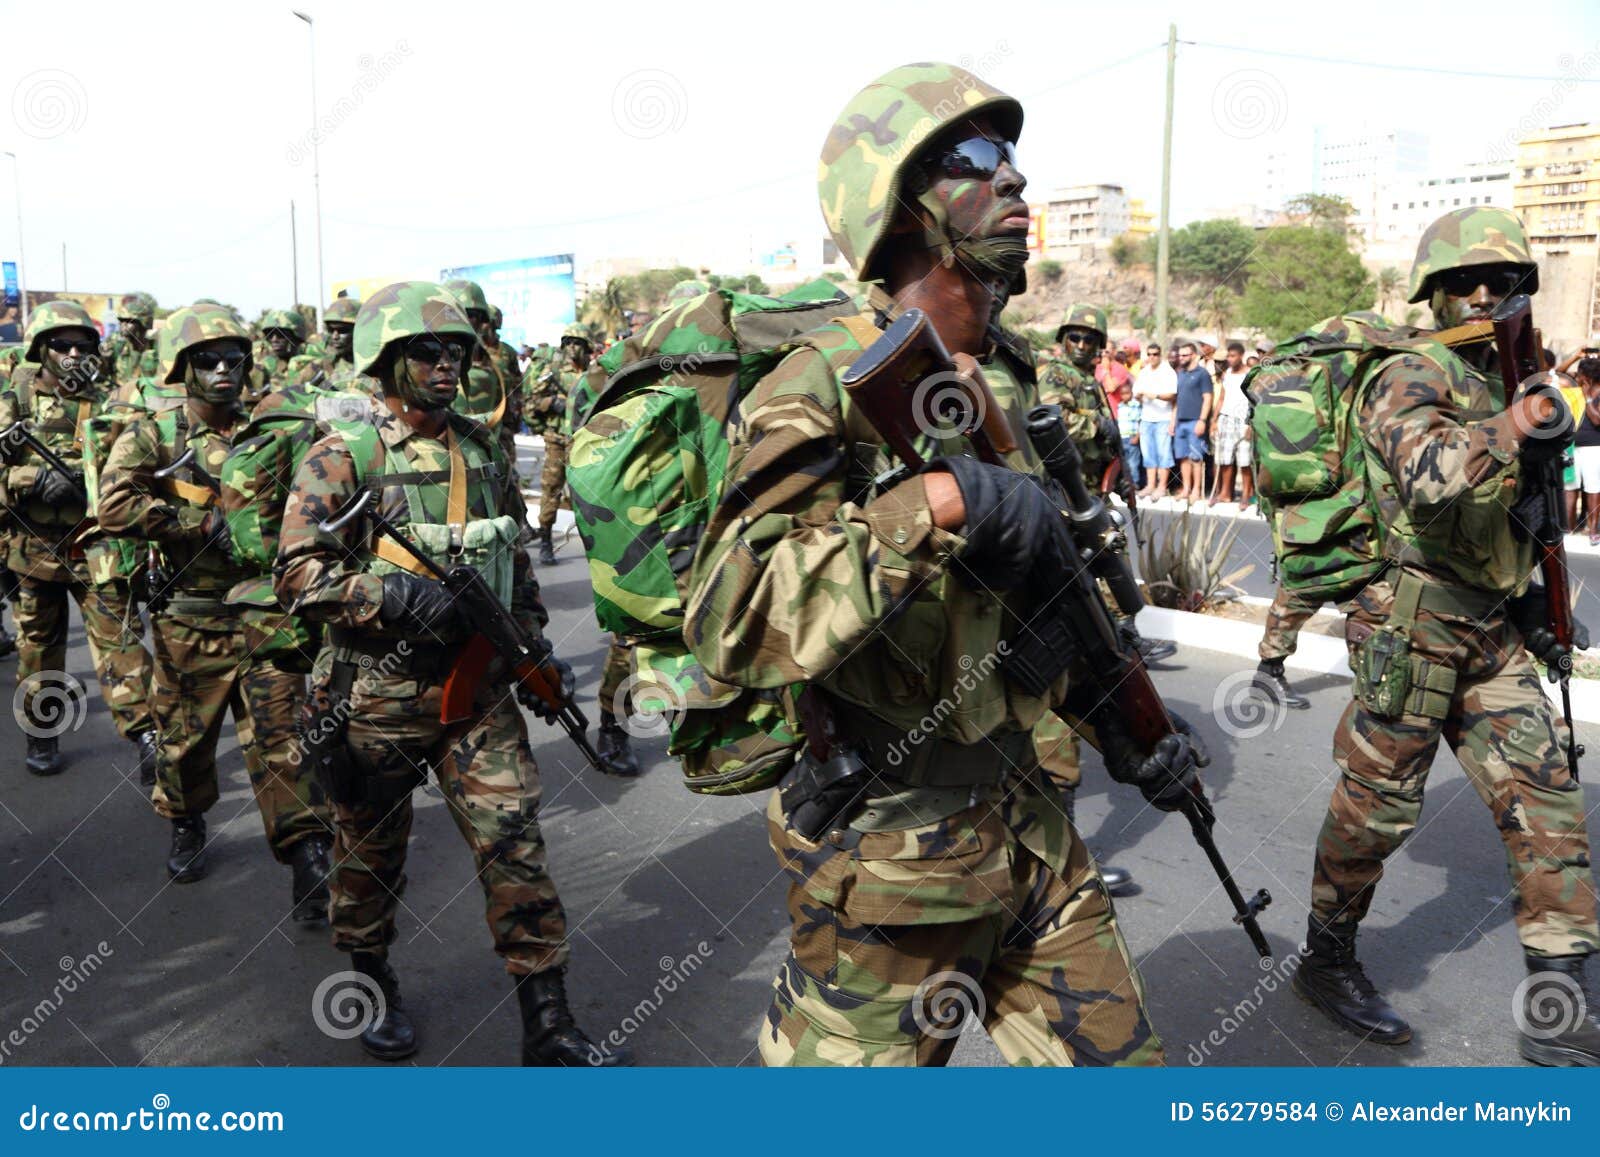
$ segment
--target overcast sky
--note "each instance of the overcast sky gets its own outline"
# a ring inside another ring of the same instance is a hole
[[[1034,195],[1066,183],[1114,181],[1155,206],[1159,190],[1164,40],[1169,19],[1179,24],[1179,54],[1172,214],[1179,223],[1215,206],[1257,199],[1261,153],[1271,141],[1306,150],[1317,127],[1392,126],[1430,132],[1439,163],[1487,155],[1529,126],[1600,118],[1600,6],[1580,2],[1301,5],[1116,3],[582,4],[568,6],[314,2],[319,108],[328,127],[320,145],[326,278],[432,275],[443,266],[574,251],[580,266],[599,257],[650,256],[730,269],[790,241],[811,253],[823,232],[815,198],[815,157],[834,114],[858,87],[891,66],[929,58],[964,63],[1026,104],[1020,159]],[[77,3],[65,9],[32,1],[0,4],[0,90],[11,102],[0,145],[19,154],[28,280],[34,289],[61,289],[63,241],[72,290],[149,289],[167,306],[213,295],[248,311],[290,302],[290,200],[298,206],[301,299],[311,300],[316,286],[307,27],[283,3]],[[1309,61],[1274,52],[1440,69],[1525,74],[1543,79],[1494,79]],[[0,254],[16,256],[10,172],[0,171]]]

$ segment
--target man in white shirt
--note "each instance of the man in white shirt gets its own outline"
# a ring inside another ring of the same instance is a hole
[[[1134,393],[1142,405],[1140,440],[1143,464],[1147,475],[1146,486],[1136,494],[1141,498],[1162,497],[1168,493],[1169,475],[1174,464],[1172,422],[1177,394],[1177,372],[1164,360],[1161,346],[1153,342],[1146,346],[1146,357],[1135,381]]]
[[[1226,364],[1218,380],[1219,406],[1213,428],[1213,451],[1217,474],[1209,505],[1233,501],[1235,468],[1240,478],[1239,500],[1241,508],[1254,502],[1254,489],[1252,447],[1248,425],[1250,407],[1243,390],[1243,382],[1248,372],[1244,364],[1245,351],[1242,343],[1230,340],[1226,347]]]

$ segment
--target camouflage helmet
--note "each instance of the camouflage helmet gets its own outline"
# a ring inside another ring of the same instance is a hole
[[[354,325],[362,304],[357,298],[346,296],[337,298],[323,311],[323,321],[325,325],[329,323],[349,324]]]
[[[132,292],[125,295],[120,299],[116,313],[117,319],[130,318],[140,321],[147,327],[153,326],[156,303],[152,296],[143,292]]]
[[[217,304],[198,303],[175,311],[167,319],[158,337],[158,354],[161,380],[170,384],[183,383],[186,369],[185,351],[206,341],[228,338],[238,339],[248,352],[251,345],[248,330],[227,307]]]
[[[563,331],[560,340],[560,344],[565,344],[569,342],[580,342],[588,346],[592,349],[593,345],[593,340],[587,327],[580,323],[569,324]]]
[[[1061,343],[1068,328],[1085,328],[1098,334],[1103,345],[1107,340],[1106,315],[1104,310],[1092,304],[1078,302],[1069,305],[1062,323],[1056,331],[1055,340]]]
[[[1411,273],[1409,302],[1423,302],[1432,296],[1434,275],[1451,269],[1480,264],[1514,265],[1520,268],[1528,275],[1521,292],[1532,293],[1538,291],[1538,270],[1521,221],[1511,210],[1485,205],[1454,210],[1440,217],[1429,226],[1421,238]]]
[[[361,307],[355,322],[352,349],[356,373],[381,377],[387,367],[391,344],[422,334],[459,337],[470,346],[477,340],[476,332],[460,306],[458,296],[443,285],[426,281],[404,281],[388,285],[372,294]]]
[[[259,329],[264,332],[269,329],[277,329],[288,331],[298,343],[304,343],[308,336],[308,327],[302,314],[295,310],[268,310],[259,322]]]
[[[668,302],[673,302],[698,297],[710,292],[710,287],[706,282],[696,279],[687,279],[678,282],[671,288],[667,296]]]
[[[39,346],[43,338],[52,331],[71,328],[87,329],[99,339],[99,329],[83,305],[70,299],[61,299],[47,302],[32,308],[24,334],[25,352],[24,361],[38,363],[42,361]]]
[[[460,309],[465,313],[481,312],[487,315],[489,311],[487,300],[482,287],[474,281],[459,278],[443,282],[444,287],[455,295]]]
[[[504,319],[503,312],[498,305],[490,305],[488,312],[491,326],[497,331],[502,328]]]
[[[988,113],[1001,133],[1014,142],[1019,137],[1024,117],[1021,104],[959,66],[940,63],[915,63],[891,70],[861,90],[838,115],[824,143],[819,164],[818,190],[822,211],[831,236],[858,279],[871,279],[878,250],[890,230],[901,195],[904,169],[917,158],[927,139],[946,127],[979,112]]]

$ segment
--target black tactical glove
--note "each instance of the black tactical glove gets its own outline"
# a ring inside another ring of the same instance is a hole
[[[560,702],[554,705],[548,703],[527,685],[519,681],[516,685],[516,693],[519,703],[548,723],[555,720],[561,706],[572,702],[575,696],[575,675],[569,664],[555,656],[548,641],[544,641],[546,655],[537,662],[546,681],[559,696]]]
[[[1531,430],[1522,431],[1521,456],[1528,463],[1542,463],[1561,457],[1574,440],[1575,424],[1571,410],[1557,387],[1547,380],[1528,384],[1518,396],[1543,396],[1553,404],[1553,412],[1546,422]]]
[[[203,538],[201,549],[215,552],[223,556],[231,563],[234,559],[232,539],[225,514],[220,509],[212,509],[201,524],[201,531]]]
[[[32,489],[32,495],[46,505],[59,506],[75,501],[81,503],[83,499],[83,482],[81,476],[64,474],[53,468],[42,468],[37,476]]]
[[[966,512],[965,545],[957,559],[957,571],[971,587],[1006,591],[1021,586],[1040,551],[1057,547],[1065,528],[1061,510],[1037,482],[1025,474],[962,455],[937,458],[931,465],[949,470],[961,493]]]
[[[1121,450],[1121,438],[1119,426],[1115,420],[1108,416],[1100,416],[1097,420],[1097,435],[1099,443],[1109,450]]]
[[[1203,742],[1182,717],[1172,714],[1175,733],[1162,738],[1148,756],[1139,756],[1121,725],[1097,721],[1096,726],[1108,770],[1114,779],[1137,787],[1151,805],[1163,811],[1178,810],[1197,781],[1196,768],[1208,765],[1210,760]]]
[[[1547,677],[1551,683],[1558,682],[1565,671],[1570,670],[1570,656],[1573,651],[1588,649],[1591,640],[1586,626],[1574,616],[1572,649],[1561,646],[1549,626],[1547,595],[1543,586],[1530,587],[1526,593],[1511,600],[1508,607],[1512,623],[1522,633],[1526,650],[1547,666]]]
[[[466,634],[466,628],[453,595],[438,582],[405,572],[395,572],[383,576],[383,598],[379,608],[378,619],[383,626],[403,634],[419,636],[422,641],[459,638]]]
[[[567,406],[566,399],[558,397],[552,400],[549,408],[551,413],[561,415],[565,413]]]

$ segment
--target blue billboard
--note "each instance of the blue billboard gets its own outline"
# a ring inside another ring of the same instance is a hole
[[[19,287],[18,267],[16,262],[6,261],[0,264],[0,278],[3,278],[4,298],[0,305],[0,343],[17,342],[21,340],[21,301]]]
[[[564,254],[472,265],[441,270],[440,281],[458,278],[472,280],[481,285],[490,304],[499,306],[503,313],[502,339],[516,349],[543,341],[556,343],[563,328],[575,320],[576,296],[574,254]]]

